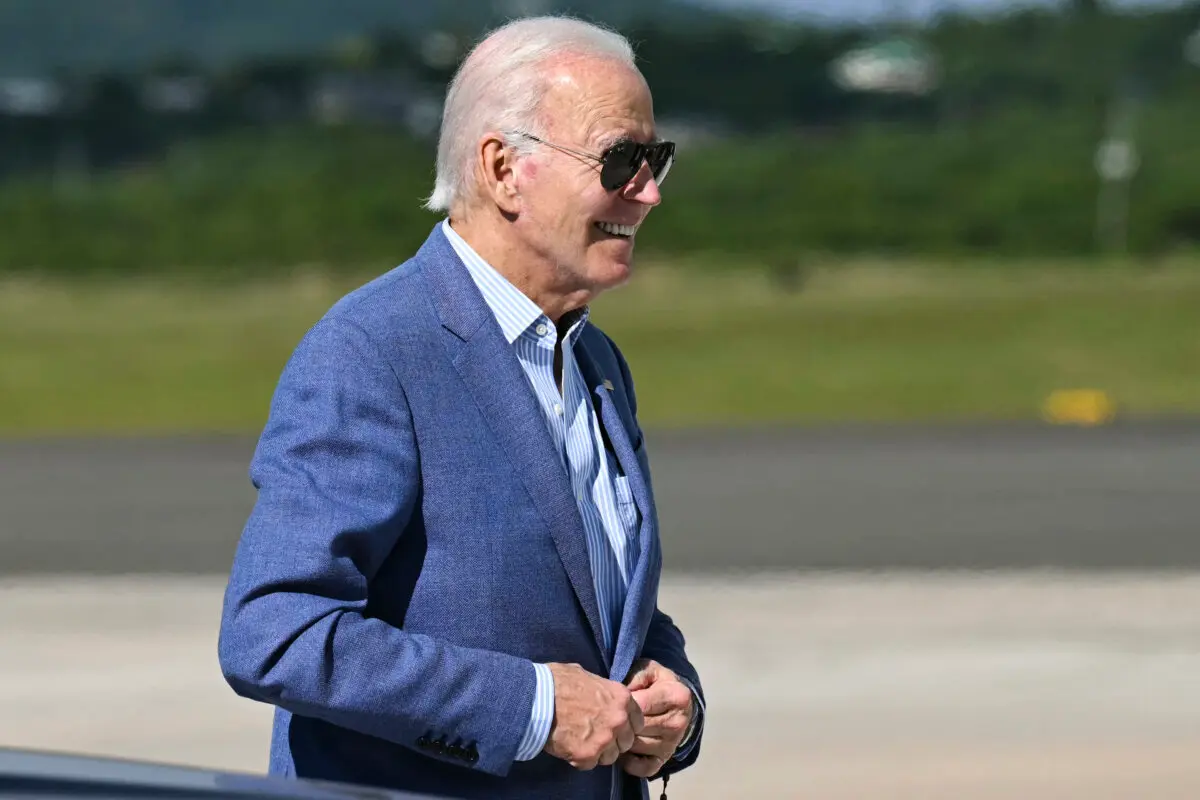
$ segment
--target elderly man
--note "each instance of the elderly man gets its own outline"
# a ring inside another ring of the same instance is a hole
[[[219,644],[221,669],[236,693],[277,706],[270,752],[270,772],[465,798],[646,798],[652,781],[689,766],[698,756],[704,701],[680,631],[657,606],[661,559],[655,503],[630,371],[618,348],[587,319],[590,300],[629,278],[636,231],[659,198],[675,147],[656,139],[651,97],[625,39],[587,23],[553,17],[518,20],[490,34],[464,61],[447,94],[431,208],[448,214],[412,259],[340,300],[305,336],[283,371],[250,471],[259,496],[239,544],[225,598]]]

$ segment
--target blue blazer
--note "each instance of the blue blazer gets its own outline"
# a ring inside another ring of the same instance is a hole
[[[436,228],[414,258],[344,297],[306,334],[283,370],[250,468],[258,496],[238,545],[224,601],[218,649],[223,675],[237,694],[276,706],[269,772],[465,798],[608,798],[615,767],[582,772],[543,753],[529,762],[513,761],[529,719],[536,684],[531,662],[576,662],[594,673],[623,682],[637,657],[651,657],[701,687],[676,625],[656,607],[662,555],[650,471],[628,366],[611,339],[589,324],[575,350],[608,439],[642,513],[641,550],[612,659],[604,651],[584,531],[569,483],[527,378],[478,289],[441,231]],[[648,798],[648,782],[624,776],[622,797]],[[699,754],[698,744],[683,761],[669,763],[664,774],[689,766]]]

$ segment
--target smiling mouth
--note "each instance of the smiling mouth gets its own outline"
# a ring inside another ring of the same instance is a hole
[[[594,226],[601,231],[610,235],[628,239],[634,236],[637,230],[637,226],[633,225],[622,225],[605,222],[596,222]]]

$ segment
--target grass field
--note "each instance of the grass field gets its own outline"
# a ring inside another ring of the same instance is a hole
[[[1200,414],[1200,269],[1188,263],[1154,269],[1067,269],[1038,265],[938,268],[860,264],[814,271],[800,290],[788,291],[758,273],[720,274],[649,264],[630,285],[597,302],[593,318],[620,342],[635,371],[643,424],[657,427],[776,422],[1033,419],[1049,393],[1066,387],[1106,390],[1127,418]],[[261,426],[279,370],[299,337],[337,297],[360,281],[311,274],[233,286],[144,280],[81,284],[15,281],[0,284],[0,435],[254,431]]]

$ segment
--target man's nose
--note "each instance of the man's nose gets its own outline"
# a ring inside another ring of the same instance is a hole
[[[622,194],[625,199],[653,207],[661,203],[662,199],[659,187],[648,164],[643,163],[635,176],[624,188]]]

